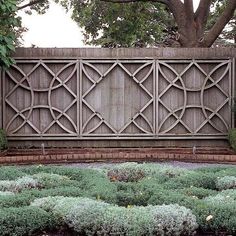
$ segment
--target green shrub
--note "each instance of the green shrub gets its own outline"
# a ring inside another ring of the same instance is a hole
[[[176,205],[151,206],[145,207],[141,207],[127,208],[115,206],[110,204],[85,198],[74,198],[52,197],[47,197],[49,198],[37,199],[32,203],[32,206],[36,206],[48,211],[51,211],[59,217],[61,217],[67,225],[71,227],[77,232],[82,235],[128,235],[132,236],[141,235],[192,235],[197,227],[196,218],[189,209]]]
[[[14,195],[14,193],[9,191],[0,191],[0,196],[9,196]]]
[[[236,204],[236,189],[228,189],[230,190],[225,190],[221,192],[220,191],[217,195],[213,196],[209,196],[203,199],[204,201],[205,202],[210,203],[214,205],[215,204],[222,204],[226,203],[226,204],[230,203],[232,204]]]
[[[131,183],[121,183],[121,182],[116,184],[117,188],[117,190],[114,194],[115,196],[114,203],[115,203],[120,206],[137,205],[146,206],[148,203],[149,198],[150,198],[153,193],[152,189],[146,189],[145,192],[139,184]]]
[[[222,170],[217,173],[217,177],[232,176],[236,177],[236,167],[230,167],[226,168]]]
[[[74,230],[80,234],[89,235],[94,235],[101,229],[101,225],[104,223],[103,218],[105,214],[106,207],[110,206],[108,204],[103,202],[93,201],[89,199],[82,199],[78,202],[76,202],[73,199],[70,209],[64,216],[65,221],[69,226],[74,228]],[[62,201],[59,201],[57,206],[55,207],[55,211],[57,212],[61,212],[66,210],[67,206],[65,206],[65,202],[64,201],[62,205]],[[68,204],[67,200],[66,204]]]
[[[159,165],[155,164],[156,165],[150,164],[140,164],[133,162],[126,162],[128,163],[123,163],[119,165],[112,167],[108,169],[108,177],[109,177],[111,181],[133,182],[136,182],[140,180],[141,180],[145,177],[151,177],[164,179],[172,178],[176,177],[188,172],[189,171],[185,169],[168,166]]]
[[[85,180],[104,178],[106,178],[106,176],[105,172],[96,170],[97,169],[88,169],[76,168],[60,166],[47,166],[40,165],[36,166],[30,166],[18,168],[23,172],[27,174],[25,175],[32,175],[40,173],[48,173],[57,174],[63,176],[67,176],[69,179],[79,181],[83,183],[88,181]]]
[[[56,196],[73,197],[77,197],[84,196],[83,192],[77,187],[73,187],[66,186],[68,187],[59,187],[51,189],[42,189],[40,190],[36,189],[24,190],[21,192],[13,195],[9,195],[5,196],[4,193],[2,196],[0,193],[0,208],[7,207],[13,207],[26,206],[30,204],[35,198],[41,198],[51,196]]]
[[[145,172],[140,166],[138,163],[131,162],[127,162],[113,167],[109,170],[107,174],[110,180],[113,181],[131,182],[135,182],[145,177],[146,176]]]
[[[13,191],[14,190],[14,186],[15,182],[13,181],[7,180],[3,180],[1,181],[0,182],[0,191]]]
[[[235,200],[236,202],[236,189],[227,189],[229,190],[224,190],[217,194],[219,195],[229,197]]]
[[[236,151],[236,129],[231,129],[229,132],[228,137],[229,143],[233,150]]]
[[[7,148],[7,139],[5,131],[2,129],[0,129],[0,150],[2,150]]]
[[[20,208],[14,208],[0,209],[0,235],[3,236],[16,236],[31,235],[35,232],[45,230],[43,229],[48,229],[53,228],[57,225],[57,221],[54,215],[51,214],[39,208],[33,207],[24,207]]]
[[[19,192],[23,190],[24,189],[38,188],[41,187],[38,181],[33,178],[29,176],[23,176],[25,177],[18,178],[18,179],[14,181],[10,181],[4,180],[0,181],[0,191],[4,191]]]
[[[217,191],[215,190],[207,189],[200,187],[187,187],[189,188],[180,189],[179,192],[185,194],[187,196],[194,197],[200,199],[210,196],[212,196],[213,194],[213,196],[217,194]]]
[[[34,199],[32,195],[27,194],[21,195],[23,194],[17,194],[13,195],[0,195],[0,210],[1,208],[18,207],[25,206],[29,205],[32,200],[33,199]]]
[[[153,206],[148,206],[149,210],[153,216],[155,221],[155,235],[193,235],[194,231],[196,230],[198,226],[196,222],[196,217],[192,214],[191,210],[188,209],[184,207],[183,207],[176,204],[172,205],[168,205],[158,206],[151,207]]]
[[[13,167],[3,166],[1,167],[0,168],[0,180],[14,180],[20,177],[22,177],[26,175],[25,173],[21,171],[17,168]]]
[[[59,186],[64,186],[74,184],[74,181],[72,181],[66,176],[64,176],[56,174],[50,173],[45,173],[42,172],[32,175],[32,178],[36,180],[39,184],[41,186],[44,188],[53,188]]]
[[[81,195],[82,196],[105,201],[111,203],[116,203],[116,199],[117,187],[107,179],[105,179],[101,178],[103,179],[91,180],[87,183],[86,187],[82,190]]]
[[[194,215],[195,214],[196,215],[198,224],[199,224],[199,229],[202,231],[213,231],[214,235],[218,235],[220,232],[224,232],[224,235],[231,235],[229,234],[235,235],[236,233],[236,204],[229,201],[228,203],[219,201],[216,203],[216,198],[211,201],[209,200],[204,202],[204,201],[198,204],[192,209]]]
[[[215,190],[216,188],[215,181],[216,177],[215,174],[209,173],[201,173],[193,171],[192,171],[185,174],[172,179],[171,179],[162,185],[166,188],[173,189],[174,189],[190,187],[200,187],[202,188]]]
[[[66,200],[68,204],[68,201],[71,207],[70,200],[71,199],[75,199],[73,198],[64,198],[63,196],[59,196],[53,197],[49,196],[47,197],[39,198],[34,200],[31,204],[31,206],[37,207],[41,208],[46,211],[53,211],[54,208],[57,204],[58,206],[58,201],[62,199],[62,200]]]
[[[56,196],[73,197],[79,197],[84,195],[80,188],[72,186],[65,186],[61,187],[56,187],[52,189],[46,189],[36,190],[32,190],[30,191],[33,196],[35,197],[39,197]]]
[[[223,176],[225,177],[219,178],[217,179],[216,184],[217,189],[221,190],[230,189],[236,188],[236,177],[232,176]]]
[[[70,180],[68,177],[50,173],[40,173],[29,176],[24,176],[13,181],[4,180],[0,181],[0,191],[5,191],[20,192],[25,189],[34,189],[49,188],[53,188],[59,186],[66,186],[68,185],[73,186],[77,186],[80,184],[76,181]]]

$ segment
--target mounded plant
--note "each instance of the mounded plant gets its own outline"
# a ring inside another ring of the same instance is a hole
[[[216,186],[219,190],[232,189],[236,188],[236,177],[234,176],[225,176],[221,178],[218,178],[216,182]]]
[[[234,129],[230,129],[229,132],[228,137],[229,143],[231,147],[235,152],[236,150],[236,128],[232,128]]]
[[[149,206],[145,207],[133,207],[129,206],[126,208],[106,203],[101,201],[97,201],[86,198],[77,198],[49,197],[47,198],[37,199],[30,205],[52,212],[59,217],[70,227],[80,234],[85,235],[128,235],[132,236],[141,235],[192,235],[197,228],[196,217],[192,214],[191,210],[176,204],[174,205]]]
[[[31,235],[35,232],[42,231],[42,230],[55,228],[56,224],[57,226],[57,221],[54,215],[39,208],[28,206],[29,207],[11,208],[6,208],[0,209],[0,235],[3,236],[18,236]]]
[[[7,141],[6,132],[2,129],[0,129],[0,150],[6,149],[7,147]]]

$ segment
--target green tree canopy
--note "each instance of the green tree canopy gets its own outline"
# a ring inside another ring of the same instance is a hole
[[[149,45],[155,45],[160,44],[167,35],[169,29],[173,28],[175,24],[173,18],[165,6],[157,3],[147,2],[136,2],[127,4],[111,3],[106,3],[99,0],[90,1],[85,1],[73,1],[71,8],[73,9],[72,18],[74,20],[83,28],[84,38],[84,43],[92,45],[100,45],[104,47],[143,47]]]
[[[17,8],[15,0],[0,0],[0,67],[6,67],[10,66],[13,62],[13,60],[10,56],[11,52],[14,51],[14,43],[15,43],[17,39],[16,32],[17,30],[20,26],[20,19],[16,15]]]
[[[182,2],[179,0],[152,0],[148,1],[130,0],[104,0],[105,2],[98,0],[93,0],[89,1],[85,0],[73,1],[62,0],[61,3],[73,12],[72,19],[76,21],[81,28],[82,26],[85,39],[85,43],[93,45],[100,45],[106,47],[143,47],[148,45],[153,46],[161,45],[172,46],[195,47],[210,47],[219,36],[227,23],[232,24],[221,35],[222,39],[233,38],[235,34],[233,15],[236,5],[236,0],[201,0],[198,9],[194,13],[192,0],[186,0]]]
[[[218,39],[222,40],[229,39],[235,40],[235,33],[236,29],[235,24],[236,18],[235,14],[236,4],[236,0],[201,0],[195,13],[193,10],[193,0],[142,0],[61,0],[53,0],[69,10],[72,10],[72,17],[84,31],[85,43],[95,45],[100,45],[104,47],[138,47],[164,45],[170,46],[193,47],[210,47]],[[33,11],[43,14],[49,7],[49,0],[0,0],[0,67],[8,67],[13,61],[10,55],[14,49],[18,37],[22,31],[20,19],[15,12],[21,10],[26,10],[29,14]],[[224,27],[228,24],[228,27]]]

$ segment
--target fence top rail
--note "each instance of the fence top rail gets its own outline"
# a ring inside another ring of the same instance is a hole
[[[236,48],[227,47],[225,48],[17,48],[13,56],[16,59],[67,59],[106,59],[170,59],[222,59],[231,58],[235,57],[236,53]]]

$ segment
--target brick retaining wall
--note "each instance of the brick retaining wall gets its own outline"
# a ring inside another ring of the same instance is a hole
[[[2,152],[0,158],[0,164],[54,164],[61,163],[96,162],[116,162],[135,161],[139,162],[150,161],[155,161],[159,162],[164,161],[175,161],[194,162],[217,163],[225,163],[236,164],[236,155],[231,153],[213,154],[206,153],[200,154],[199,153],[195,154],[189,153],[189,150],[185,152],[176,151],[175,153],[170,151],[166,153],[162,151],[153,149],[146,149],[145,148],[141,149],[126,150],[118,149],[113,149],[109,150],[103,149],[96,149],[76,151],[74,153],[71,151],[51,154],[41,155],[37,153],[35,154],[31,152],[19,155],[19,153],[15,155],[6,152]]]

